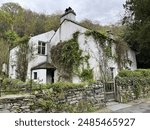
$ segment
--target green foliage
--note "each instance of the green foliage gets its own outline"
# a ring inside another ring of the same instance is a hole
[[[91,30],[97,31],[98,32],[106,36],[108,36],[108,30],[111,30],[113,34],[113,35],[117,36],[115,35],[119,36],[117,35],[122,35],[124,27],[125,26],[123,26],[120,24],[111,25],[107,25],[103,26],[105,25],[100,25],[100,23],[95,21],[92,21],[88,19],[85,19],[81,21],[80,24],[85,27]]]
[[[70,79],[73,73],[78,73],[80,65],[86,62],[88,65],[88,62],[89,56],[82,56],[82,50],[79,48],[78,39],[79,32],[77,32],[73,34],[73,38],[67,41],[61,42],[63,43],[58,43],[57,45],[52,47],[51,52],[51,58],[53,63],[56,67],[61,73],[61,77],[62,77],[66,80],[71,81],[71,79]]]
[[[96,31],[88,31],[84,34],[87,36],[91,36],[97,41],[101,44],[104,44],[107,39],[110,39],[108,37]]]
[[[134,71],[127,70],[123,70],[119,72],[119,76],[122,77],[143,77],[141,78],[146,77],[150,77],[150,69],[138,69]]]
[[[59,98],[56,99],[55,96],[57,95],[53,96],[54,93],[50,93],[46,95],[42,98],[41,98],[34,102],[34,107],[31,108],[34,110],[37,108],[39,109],[40,108],[45,112],[72,112],[70,113],[74,112],[73,113],[79,112],[77,113],[82,112],[92,112],[96,109],[93,107],[93,103],[91,101],[87,100],[80,100],[78,103],[74,104],[70,104],[65,102],[58,102],[62,100],[64,100]],[[60,93],[56,93],[54,94],[58,94]],[[59,99],[59,101],[57,100]]]
[[[59,23],[60,23],[59,18],[60,18],[60,14],[53,14],[51,15],[41,14],[34,12],[33,12],[30,10],[23,9],[19,4],[11,2],[7,2],[9,3],[4,3],[0,8],[0,29],[2,33],[2,35],[9,30],[16,32],[20,37],[27,35],[34,34],[34,35],[46,32],[54,29],[55,30],[60,26]]]
[[[149,96],[150,88],[150,70],[142,69],[133,71],[126,70],[122,70],[116,78],[116,81],[117,85],[122,87],[123,91],[123,100],[128,101],[133,98],[132,93],[133,92],[136,100],[137,99],[142,97],[140,96],[145,96],[145,97]]]
[[[118,67],[120,70],[127,65],[125,64],[129,62],[128,59],[128,58],[126,54],[128,50],[128,46],[126,42],[123,42],[125,41],[119,38],[118,39],[117,38],[115,42],[116,44],[116,56],[114,57],[118,65]]]
[[[16,44],[15,45],[16,42],[19,38],[18,34],[15,32],[10,30],[6,32],[5,33],[4,38],[5,38],[8,43],[9,43],[11,47],[15,46]]]
[[[2,39],[0,39],[0,76],[2,73],[2,67],[3,63],[6,63],[7,65],[8,61],[9,47],[9,45],[5,43],[6,42]]]
[[[104,51],[104,55],[108,57],[112,57],[111,49],[111,45],[113,44],[111,44],[113,40],[106,36],[96,31],[89,31],[85,32],[85,35],[88,36],[92,36],[99,46],[101,46]]]
[[[9,14],[8,13],[1,10],[0,11],[0,31],[1,29],[0,34],[1,38],[7,30],[10,29],[10,24],[12,20],[11,19]]]
[[[88,69],[90,68],[86,69],[83,69],[80,75],[80,77],[82,80],[83,81],[88,81],[93,80],[93,69]]]
[[[17,74],[17,78],[25,82],[27,73],[28,61],[28,57],[27,59],[28,55],[29,48],[28,44],[29,38],[28,36],[23,36],[25,37],[19,38],[16,42],[16,44],[18,44],[19,51],[18,49],[17,54],[17,72],[16,70]]]
[[[67,88],[65,89],[69,88],[67,89],[72,88],[81,88],[85,86],[87,84],[85,83],[81,83],[77,84],[68,82],[58,82],[56,83],[47,85],[49,86],[47,87],[56,89],[59,88],[57,89],[62,88],[60,89]]]
[[[137,60],[139,68],[150,68],[150,50],[149,52],[150,46],[149,47],[150,40],[150,36],[149,38],[150,32],[150,14],[150,10],[149,6],[150,2],[149,0],[129,0],[125,3],[124,7],[126,11],[125,18],[124,16],[123,22],[126,26],[127,24],[127,30],[126,30],[124,38],[133,49],[139,52],[139,53],[137,56]]]
[[[29,86],[20,80],[17,79],[13,80],[15,79],[5,78],[2,80],[2,88],[1,86],[2,94],[5,95],[12,94],[25,93],[27,89],[28,91],[29,87]]]

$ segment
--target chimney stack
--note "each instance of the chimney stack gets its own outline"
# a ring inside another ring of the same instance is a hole
[[[60,23],[61,22],[62,23],[65,19],[73,21],[76,21],[76,14],[72,8],[70,7],[68,8],[66,8],[65,12],[61,17]]]

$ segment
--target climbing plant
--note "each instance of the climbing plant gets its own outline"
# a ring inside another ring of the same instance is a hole
[[[52,47],[51,52],[51,58],[53,63],[58,70],[60,74],[59,78],[60,78],[66,81],[71,81],[72,75],[73,73],[79,75],[81,74],[80,69],[79,69],[81,64],[84,64],[84,62],[88,63],[88,56],[83,56],[82,54],[82,50],[79,48],[78,39],[79,32],[75,32],[73,35],[73,38],[67,41],[61,42],[57,44],[58,45]]]
[[[93,38],[95,41],[98,52],[98,54],[94,56],[95,60],[98,62],[99,66],[100,73],[101,75],[99,80],[104,81],[102,82],[106,82],[109,78],[110,77],[109,75],[108,64],[107,66],[109,57],[112,57],[111,49],[112,45],[112,42],[113,40],[102,34],[98,32],[94,31],[87,31],[86,33],[85,31],[85,36],[89,37],[89,36],[93,37]]]
[[[119,39],[116,39],[115,44],[116,42],[116,55],[114,57],[118,65],[118,67],[120,70],[127,65],[125,64],[129,62],[130,62],[128,58],[127,51],[128,51],[128,47],[126,43],[121,39],[117,38]]]
[[[16,41],[18,44],[19,51],[18,49],[17,54],[17,68],[16,73],[17,71],[17,79],[21,79],[19,80],[25,81],[26,79],[27,72],[28,62],[27,53],[28,55],[28,43],[29,37],[27,36],[23,36],[25,37],[21,38],[17,41]]]
[[[83,69],[79,76],[80,77],[82,81],[89,81],[93,79],[93,69],[87,68],[88,69]]]
[[[112,42],[113,40],[106,36],[96,31],[86,31],[85,34],[85,36],[92,36],[99,46],[101,46],[104,52],[104,55],[108,57],[111,57],[111,50]]]
[[[124,69],[122,68],[127,68],[127,64],[131,65],[132,63],[132,61],[128,59],[128,53],[127,55],[128,51],[127,53],[128,49],[128,46],[126,42],[121,38],[117,37],[115,37],[115,40],[112,39],[98,32],[94,31],[88,31],[84,34],[87,36],[92,36],[93,38],[96,42],[97,43],[97,47],[99,55],[99,59],[96,60],[99,62],[99,66],[103,79],[106,80],[110,77],[107,76],[109,76],[109,72],[107,71],[108,61],[109,58],[113,59],[117,62],[119,70]],[[116,50],[114,54],[112,54],[112,43],[116,43],[114,44],[115,50]],[[103,52],[100,51],[102,50]]]

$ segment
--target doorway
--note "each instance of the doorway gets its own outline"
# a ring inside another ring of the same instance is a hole
[[[47,69],[47,83],[54,83],[54,73],[55,69]]]

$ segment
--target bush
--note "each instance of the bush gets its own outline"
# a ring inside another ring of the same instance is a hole
[[[150,70],[148,69],[141,69],[133,71],[128,70],[124,70],[120,72],[116,78],[116,81],[117,85],[121,87],[123,91],[122,94],[126,92],[130,92],[130,93],[126,98],[128,97],[127,101],[129,101],[129,98],[132,98],[133,100],[133,96],[132,93],[134,93],[134,98],[137,99],[143,97],[147,97],[149,96],[150,88]]]
[[[120,72],[119,72],[118,76],[123,77],[150,77],[150,69],[139,69],[134,71],[128,70],[123,70]]]
[[[4,78],[2,81],[1,89],[2,93],[2,94],[6,95],[7,94],[15,94],[19,93],[28,92],[28,91],[30,87],[31,86],[26,83],[18,79],[16,79]]]
[[[31,80],[26,82],[22,82],[21,80],[15,79],[5,78],[2,80],[2,84],[1,88],[3,92],[3,94],[14,94],[26,92],[39,90],[43,91],[41,90],[53,88],[54,89],[57,91],[61,91],[62,89],[77,88],[81,88],[88,84],[89,83],[84,82],[86,83],[78,83],[78,84],[67,82],[59,82],[51,84],[40,84],[36,82],[32,81]]]
[[[80,75],[80,76],[83,82],[84,81],[88,81],[93,80],[93,69],[83,69],[81,74]]]

